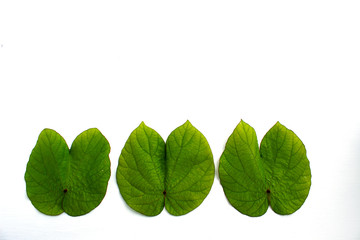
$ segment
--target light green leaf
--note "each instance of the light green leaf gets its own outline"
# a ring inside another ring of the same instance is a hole
[[[183,215],[193,210],[201,204],[208,194],[213,184],[215,172],[214,167],[213,156],[209,145],[205,137],[188,121],[173,131],[169,136],[166,143],[166,179],[165,183],[166,187],[166,191],[165,206],[168,212],[173,215]]]
[[[143,123],[136,129],[132,132],[123,149],[120,156],[117,172],[117,180],[120,192],[127,204],[136,211],[149,216],[154,216],[159,214],[165,206],[169,213],[173,215],[183,215],[193,210],[200,205],[210,191],[214,178],[214,163],[210,147],[204,136],[188,121],[186,123],[173,131],[168,138],[166,145],[160,135]]]
[[[84,215],[98,206],[101,202],[105,195],[110,174],[110,162],[109,157],[110,147],[108,142],[98,129],[93,128],[85,131],[76,138],[73,143],[70,152],[64,139],[56,131],[49,129],[44,129],[40,134],[37,143],[32,152],[26,169],[25,176],[27,195],[36,209],[45,214],[50,215],[58,215],[65,211],[68,215],[75,216]]]
[[[243,121],[241,121],[229,138],[226,144],[225,149],[220,159],[219,170],[220,181],[226,196],[232,206],[242,213],[251,216],[261,216],[266,212],[269,204],[276,213],[284,215],[293,213],[301,207],[308,195],[311,183],[311,175],[309,162],[306,156],[306,152],[305,147],[299,138],[293,132],[282,125],[278,121],[269,131],[263,139],[259,150],[256,134],[253,128]]]
[[[307,159],[305,146],[295,133],[277,122],[268,132],[264,137],[261,143],[260,152],[264,163],[265,175],[267,182],[267,188],[270,192],[269,199],[272,208],[276,213],[284,215],[293,213],[300,208],[307,198],[311,184],[311,174],[309,160]]]
[[[164,197],[163,193],[165,188],[164,182],[165,178],[165,142],[156,131],[148,127],[142,122],[139,127],[132,132],[123,149],[120,156],[116,176],[121,195],[128,205],[136,211],[148,216],[154,216],[159,214],[164,208]]]

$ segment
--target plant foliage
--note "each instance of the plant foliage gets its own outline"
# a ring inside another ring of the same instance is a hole
[[[156,131],[146,126],[143,122],[132,132],[125,145],[121,153],[117,170],[117,181],[121,194],[128,205],[133,209],[138,212],[148,216],[154,216],[159,214],[163,210],[164,206],[171,215],[183,215],[193,210],[201,204],[208,194],[213,183],[215,173],[214,168],[213,156],[209,145],[205,137],[188,121],[173,131],[169,136],[166,143]]]
[[[104,197],[107,189],[108,181],[110,177],[110,162],[109,158],[110,146],[108,142],[98,129],[94,128],[85,131],[78,136],[74,141],[70,150],[62,136],[53,130],[49,129],[44,129],[40,134],[37,142],[30,156],[25,173],[26,189],[29,198],[36,209],[45,214],[50,215],[58,215],[64,212],[72,216],[77,216],[86,214],[98,206]]]
[[[232,206],[242,213],[251,216],[261,216],[267,211],[269,204],[276,213],[283,215],[292,214],[300,208],[306,199],[310,190],[311,180],[311,172],[304,145],[295,133],[285,127],[278,122],[267,132],[263,139],[259,150],[256,133],[253,128],[242,120],[237,126],[229,138],[226,144],[225,149],[220,159],[219,168],[219,175],[221,184],[228,200]]]

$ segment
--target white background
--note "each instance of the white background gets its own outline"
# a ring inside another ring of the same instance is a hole
[[[360,2],[347,0],[260,1],[256,0],[183,0],[51,1],[33,1],[0,0],[0,239],[231,239],[360,239],[360,100],[358,83],[360,79]],[[313,177],[309,196],[300,210],[289,216],[279,216],[270,209],[264,216],[256,218],[247,217],[238,212],[227,202],[217,175],[209,195],[199,207],[185,216],[175,217],[164,211],[157,217],[145,217],[131,210],[122,199],[117,187],[115,175],[119,155],[130,133],[143,121],[158,132],[165,140],[172,130],[184,123],[187,119],[205,135],[212,149],[216,166],[227,139],[241,118],[255,128],[259,141],[277,120],[296,133],[305,143]],[[51,128],[59,132],[70,146],[77,135],[91,127],[96,127],[107,137],[112,149],[110,154],[112,174],[104,201],[94,210],[85,216],[71,217],[65,214],[53,217],[39,213],[27,198],[24,177],[27,161],[42,128]]]

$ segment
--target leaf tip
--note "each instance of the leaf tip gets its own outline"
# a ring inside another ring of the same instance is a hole
[[[40,133],[40,134],[44,134],[52,132],[55,132],[55,130],[48,128],[44,128]]]
[[[274,127],[281,128],[285,128],[288,129],[278,121],[277,121],[274,126]]]
[[[102,134],[99,129],[94,127],[95,128],[90,128],[84,131],[85,132],[93,134],[100,134],[98,133]]]
[[[187,121],[182,125],[184,126],[188,126],[192,127],[193,126],[189,120],[185,120]]]
[[[239,126],[244,127],[248,125],[242,118],[237,126],[237,127],[241,127]]]
[[[46,138],[51,138],[51,136],[57,135],[62,136],[59,133],[52,129],[48,128],[44,128],[40,133],[38,139],[45,137]]]
[[[143,122],[145,121],[142,121],[139,126],[139,127],[144,128],[148,126]]]
[[[77,136],[79,136],[83,134],[85,135],[92,136],[100,136],[104,138],[106,137],[101,133],[101,131],[99,129],[94,127],[95,128],[90,128],[84,131]]]

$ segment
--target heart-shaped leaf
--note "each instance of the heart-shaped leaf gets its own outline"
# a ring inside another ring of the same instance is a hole
[[[148,216],[154,216],[159,214],[165,206],[168,212],[173,215],[183,215],[193,210],[201,204],[208,194],[213,183],[214,177],[214,165],[212,153],[206,138],[188,121],[173,131],[168,138],[166,144],[158,133],[154,130],[148,127],[143,123],[132,132],[123,149],[120,156],[117,172],[117,181],[121,194],[128,205],[136,211]]]
[[[232,206],[242,213],[251,216],[260,216],[265,213],[270,205],[275,212],[282,215],[292,214],[300,208],[306,199],[310,190],[311,180],[311,173],[305,147],[299,138],[293,132],[282,125],[278,122],[270,129],[263,139],[259,150],[256,134],[253,128],[243,121],[241,121],[229,138],[226,144],[225,149],[220,159],[219,170],[220,181],[226,196]]]
[[[70,150],[65,141],[58,133],[50,129],[44,129],[40,134],[37,143],[32,152],[27,166],[25,176],[27,195],[36,209],[45,214],[50,215],[58,215],[65,211],[68,215],[75,216],[83,215],[94,209],[100,204],[106,193],[108,181],[110,177],[110,162],[109,157],[110,147],[108,142],[98,129],[93,128],[85,131],[78,136],[74,141]]]

